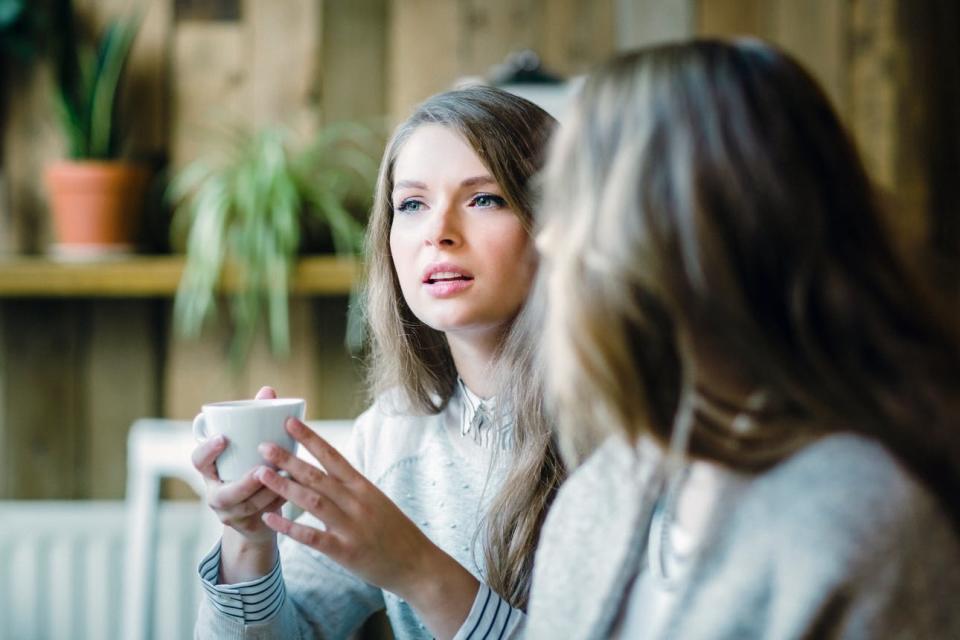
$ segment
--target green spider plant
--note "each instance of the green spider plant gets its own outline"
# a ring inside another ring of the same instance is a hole
[[[215,313],[225,268],[233,272],[236,286],[229,291],[232,326],[231,362],[238,368],[245,360],[262,315],[266,315],[271,350],[280,357],[289,354],[288,294],[292,269],[303,240],[303,230],[318,220],[328,229],[337,254],[354,256],[361,250],[364,226],[349,210],[349,203],[369,204],[377,169],[374,155],[363,146],[373,139],[372,132],[356,124],[339,124],[326,127],[306,149],[294,150],[291,131],[278,125],[253,132],[239,128],[228,128],[223,138],[225,144],[216,153],[195,160],[172,179],[168,194],[174,205],[174,245],[185,235],[186,265],[175,297],[174,316],[176,331],[188,339],[199,336],[206,320]]]

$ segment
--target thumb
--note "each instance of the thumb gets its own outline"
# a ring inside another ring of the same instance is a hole
[[[264,386],[259,390],[255,396],[255,399],[275,399],[277,396],[275,391],[272,387]]]

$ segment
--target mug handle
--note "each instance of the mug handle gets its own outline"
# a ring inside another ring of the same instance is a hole
[[[202,442],[208,438],[208,434],[206,432],[206,422],[204,414],[200,413],[193,419],[192,428],[194,437],[198,442]]]

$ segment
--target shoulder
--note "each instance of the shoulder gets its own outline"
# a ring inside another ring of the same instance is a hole
[[[640,480],[638,472],[638,458],[634,449],[619,436],[611,436],[574,471],[563,484],[549,510],[544,524],[538,556],[563,556],[569,553],[569,547],[574,546],[584,549],[597,543],[614,545],[613,540],[629,536],[633,523],[629,513],[639,504]]]
[[[880,443],[858,435],[843,433],[824,437],[809,445],[778,465],[757,477],[748,497],[754,507],[777,515],[772,519],[785,528],[792,529],[801,525],[806,530],[822,528],[827,535],[833,530],[840,532],[856,532],[862,536],[862,542],[868,542],[894,527],[898,529],[946,523],[948,515],[924,484]]]
[[[944,579],[957,586],[957,577],[950,578],[942,569],[960,566],[960,539],[942,503],[903,464],[878,442],[852,434],[835,434],[816,441],[772,469],[758,475],[744,493],[735,539],[749,547],[754,558],[762,556],[759,549],[766,549],[770,572],[778,583],[825,593],[838,589],[848,594],[885,592],[909,599],[905,590],[927,588],[923,585]]]
[[[561,488],[550,511],[561,510],[577,505],[582,505],[582,499],[589,496],[597,497],[612,496],[610,490],[624,486],[624,481],[634,473],[637,461],[636,451],[619,435],[613,435],[608,438],[578,467],[570,475]]]

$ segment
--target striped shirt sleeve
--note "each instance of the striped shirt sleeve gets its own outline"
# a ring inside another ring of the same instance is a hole
[[[487,585],[482,582],[472,607],[465,621],[455,636],[453,640],[502,640],[519,637],[526,616],[519,609],[514,609]]]
[[[280,610],[285,597],[285,587],[279,559],[269,573],[255,580],[229,585],[218,584],[220,571],[221,545],[219,541],[216,546],[200,562],[199,573],[206,596],[211,605],[222,614],[247,624],[261,623],[268,620]]]

